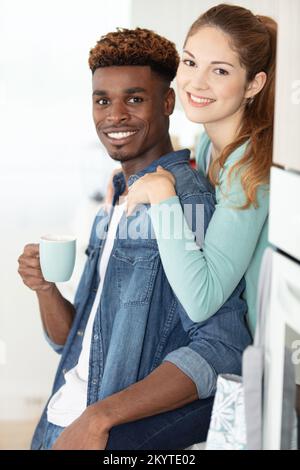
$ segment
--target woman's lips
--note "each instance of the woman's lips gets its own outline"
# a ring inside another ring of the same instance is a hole
[[[204,107],[208,106],[216,101],[216,100],[208,98],[202,97],[197,97],[197,96],[187,92],[188,100],[191,105],[195,107]]]

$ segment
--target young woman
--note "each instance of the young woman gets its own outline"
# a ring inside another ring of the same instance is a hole
[[[216,191],[216,208],[206,233],[204,245],[199,249],[186,248],[186,239],[165,238],[160,234],[167,233],[160,224],[159,214],[162,204],[172,205],[177,224],[185,224],[185,233],[189,232],[175,189],[175,182],[171,174],[162,169],[141,178],[130,188],[128,196],[128,210],[138,203],[151,203],[150,213],[165,271],[172,287],[191,319],[197,322],[203,321],[215,313],[231,294],[244,274],[246,281],[245,297],[248,305],[248,317],[251,330],[255,329],[257,280],[263,251],[267,244],[267,229],[269,198],[268,193],[269,174],[272,158],[275,65],[276,47],[276,22],[268,17],[255,15],[245,8],[222,4],[212,8],[198,18],[189,29],[177,75],[178,92],[187,118],[204,125],[205,133],[201,136],[196,155],[198,170],[207,174]]]

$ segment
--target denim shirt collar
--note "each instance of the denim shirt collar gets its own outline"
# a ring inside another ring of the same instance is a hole
[[[183,150],[175,151],[171,152],[155,160],[149,165],[145,168],[136,174],[131,175],[128,180],[128,186],[130,186],[141,177],[148,173],[155,172],[158,166],[161,166],[167,169],[178,163],[189,162],[190,156],[190,151],[187,149],[181,149]],[[114,191],[114,195],[113,206],[119,197],[125,191],[126,185],[126,179],[122,171],[114,176],[113,181]]]

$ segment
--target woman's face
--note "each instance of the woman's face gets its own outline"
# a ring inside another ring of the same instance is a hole
[[[177,74],[177,85],[180,99],[188,119],[194,122],[206,124],[221,122],[227,122],[231,120],[241,119],[246,90],[246,71],[240,64],[238,55],[231,47],[227,36],[221,30],[214,27],[203,27],[187,40]]]

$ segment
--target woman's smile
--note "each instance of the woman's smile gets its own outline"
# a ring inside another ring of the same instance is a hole
[[[201,96],[197,96],[191,93],[187,92],[187,94],[189,102],[192,106],[199,107],[205,107],[215,102],[216,100],[209,98]]]

